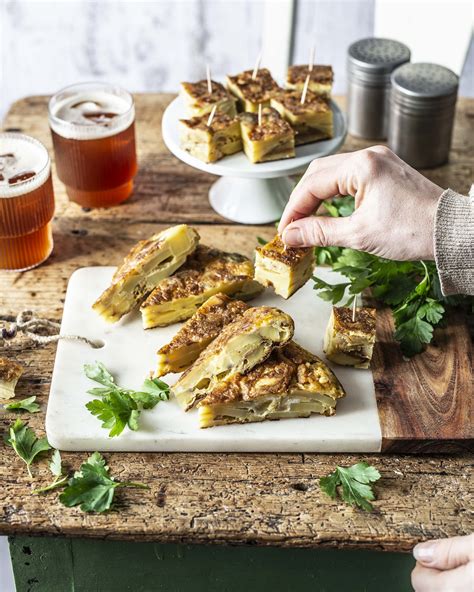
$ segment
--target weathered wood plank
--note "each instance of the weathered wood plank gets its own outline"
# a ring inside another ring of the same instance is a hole
[[[161,542],[250,544],[309,547],[318,546],[408,551],[420,539],[468,534],[474,523],[468,509],[473,501],[468,482],[473,476],[471,459],[464,457],[451,458],[435,457],[422,460],[413,456],[373,457],[366,458],[382,472],[382,479],[376,487],[378,499],[373,513],[367,514],[331,500],[320,491],[317,481],[319,477],[332,471],[336,463],[353,463],[361,460],[359,455],[346,455],[342,458],[330,455],[194,454],[127,454],[106,454],[113,475],[122,480],[139,480],[150,485],[150,490],[121,490],[118,496],[118,512],[104,515],[86,515],[78,509],[66,509],[58,501],[56,493],[41,497],[31,495],[32,486],[20,461],[0,466],[3,494],[1,532],[9,534],[49,534],[135,540],[157,540]],[[69,467],[77,469],[85,454],[64,452],[63,457]],[[50,478],[44,463],[34,471],[40,482]]]

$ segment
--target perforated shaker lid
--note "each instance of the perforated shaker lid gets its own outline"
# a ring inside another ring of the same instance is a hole
[[[391,39],[379,38],[365,38],[351,44],[348,50],[349,61],[354,66],[369,73],[376,74],[386,74],[392,72],[396,67],[409,61],[411,53],[408,47],[402,43]]]
[[[415,98],[433,98],[456,94],[458,86],[459,80],[458,76],[448,68],[440,65],[429,63],[411,63],[400,66],[392,75],[391,78],[392,85],[400,93]]]

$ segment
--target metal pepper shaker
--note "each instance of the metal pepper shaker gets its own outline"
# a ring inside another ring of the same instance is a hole
[[[459,80],[457,75],[446,67],[429,63],[410,63],[402,66],[393,72],[391,79],[392,85],[390,104],[390,110],[388,142],[391,149],[412,166],[418,168],[431,168],[445,163],[448,159],[451,142]]]
[[[395,40],[380,38],[365,38],[351,44],[348,50],[348,59],[347,63],[348,75],[348,130],[350,134],[367,139],[386,139],[388,131],[389,98],[390,90],[390,76],[394,69],[410,60],[410,49],[405,45]]]

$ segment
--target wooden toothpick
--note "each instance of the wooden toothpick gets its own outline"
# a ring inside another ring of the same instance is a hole
[[[315,48],[314,44],[311,48],[309,62],[308,66],[308,70],[310,73],[313,69],[314,61],[315,50]]]
[[[259,103],[258,108],[258,126],[261,126],[262,124],[262,103]]]
[[[211,96],[212,92],[212,88],[211,75],[210,68],[209,64],[206,64],[206,74],[207,80],[208,92]]]
[[[355,322],[356,315],[357,301],[357,295],[354,295],[353,305],[352,314],[352,322]]]
[[[252,73],[252,80],[255,80],[257,76],[261,61],[262,57],[262,53],[260,52],[257,58],[254,69]]]
[[[301,104],[304,104],[305,102],[308,89],[308,87],[310,79],[310,74],[308,74],[305,80],[301,98]]]
[[[212,123],[213,119],[217,109],[217,105],[214,105],[211,111],[207,122],[207,126],[210,127]]]

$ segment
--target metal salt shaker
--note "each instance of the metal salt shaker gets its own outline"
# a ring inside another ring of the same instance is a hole
[[[392,84],[388,141],[390,148],[413,167],[424,168],[439,166],[448,160],[452,134],[459,79],[457,75],[446,67],[429,63],[410,63],[402,66],[393,72],[391,79]]]
[[[389,98],[390,90],[390,76],[394,69],[410,60],[410,51],[406,45],[395,40],[380,38],[366,38],[351,44],[348,50],[348,59],[347,63],[348,73],[348,131],[352,135],[368,139],[386,139],[388,131]]]

